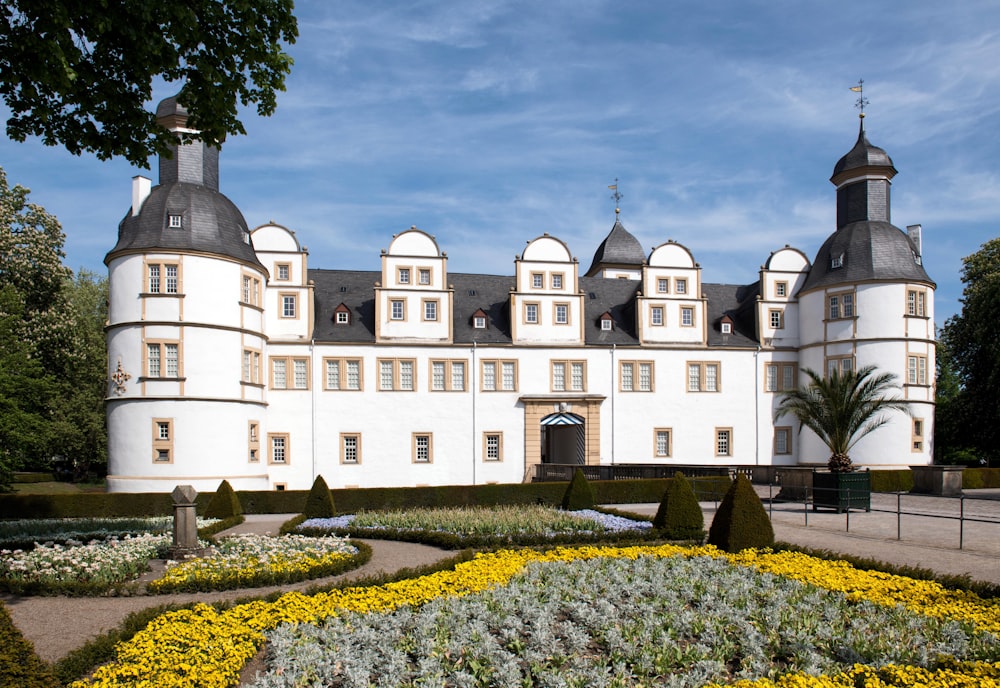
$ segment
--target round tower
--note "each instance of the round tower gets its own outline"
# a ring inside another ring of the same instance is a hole
[[[159,159],[159,185],[141,176],[133,179],[132,206],[119,226],[118,241],[104,259],[109,271],[109,305],[107,340],[111,381],[107,400],[109,492],[170,492],[180,481],[201,491],[213,491],[224,477],[237,489],[268,489],[260,438],[264,428],[264,393],[263,362],[267,351],[261,295],[268,275],[255,254],[245,220],[235,205],[219,191],[219,150],[198,141],[184,142],[188,113],[174,97],[159,103],[156,120],[179,136],[171,155]]]
[[[900,388],[899,396],[908,401],[909,416],[898,412],[886,413],[889,423],[861,440],[850,453],[854,463],[862,466],[893,467],[931,463],[934,410],[934,371],[935,349],[933,311],[935,285],[922,265],[919,225],[904,231],[891,224],[890,188],[897,171],[886,151],[868,142],[862,115],[858,138],[853,148],[837,162],[830,180],[837,188],[837,230],[824,241],[798,294],[801,340],[800,367],[826,374],[875,366],[878,373],[893,373]],[[825,465],[829,452],[810,431],[803,431],[799,457],[801,463]]]

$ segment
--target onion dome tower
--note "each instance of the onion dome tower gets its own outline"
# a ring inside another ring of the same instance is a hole
[[[887,416],[889,423],[860,441],[850,453],[854,464],[887,467],[932,463],[931,442],[934,412],[933,378],[935,350],[933,312],[934,283],[922,265],[920,225],[911,225],[906,232],[891,224],[890,186],[897,172],[887,152],[868,141],[862,111],[858,137],[852,149],[837,162],[830,180],[837,188],[837,221],[835,230],[822,245],[798,294],[801,339],[800,367],[827,374],[874,365],[877,373],[893,373],[901,389],[900,396],[909,402],[910,417],[898,412]],[[820,462],[829,453],[811,433],[802,433],[801,461]]]
[[[256,443],[263,429],[264,391],[260,372],[266,344],[261,294],[268,275],[255,254],[245,219],[235,205],[219,191],[219,149],[197,141],[182,141],[187,129],[187,112],[174,96],[159,103],[156,121],[176,134],[179,142],[159,162],[159,185],[143,177],[133,178],[132,207],[120,223],[117,243],[104,259],[109,271],[109,320],[107,330],[110,384],[107,398],[109,491],[171,492],[180,476],[199,491],[215,490],[223,477],[242,476],[232,485],[238,489],[268,489]]]

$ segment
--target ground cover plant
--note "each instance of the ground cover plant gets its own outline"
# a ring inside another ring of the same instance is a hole
[[[295,528],[297,532],[313,534],[332,532],[358,537],[415,540],[450,548],[504,546],[515,544],[539,544],[559,542],[576,542],[621,537],[635,537],[652,532],[650,522],[603,513],[592,509],[566,511],[539,505],[443,508],[388,511],[364,511],[354,514],[321,519],[307,519]]]
[[[372,640],[366,652],[391,652],[385,636],[363,629],[381,624],[437,624],[442,632],[422,641],[422,633],[402,641],[415,656],[417,676],[449,664],[455,685],[489,685],[475,677],[517,669],[540,685],[602,685],[598,683],[565,681],[562,669],[590,661],[602,669],[591,676],[608,678],[603,685],[670,685],[676,673],[691,686],[718,678],[762,681],[772,672],[782,686],[851,686],[859,675],[866,686],[1000,686],[1000,605],[966,592],[945,590],[940,584],[861,570],[798,553],[748,551],[735,555],[710,547],[654,546],[636,547],[572,547],[546,551],[506,550],[481,555],[450,570],[382,585],[334,590],[310,596],[291,592],[271,601],[257,600],[222,610],[205,605],[163,614],[129,640],[118,645],[116,658],[73,686],[232,686],[243,666],[265,642],[265,633],[284,625],[317,625],[336,617],[351,618],[357,632]],[[348,669],[338,648],[326,647],[305,673],[289,676],[295,656],[317,652],[305,639],[294,651],[281,643],[283,629],[274,636],[272,669],[260,685],[351,685],[347,675],[379,685],[443,685],[432,673],[411,683],[381,683],[379,677],[400,675],[409,669],[399,659]],[[604,613],[624,613],[640,602],[654,606],[617,627],[589,633],[588,607],[601,603],[602,594],[614,603]],[[679,638],[686,627],[693,640],[647,644],[643,639],[661,615],[678,619],[659,631],[661,640]],[[333,683],[313,682],[311,673],[322,659],[337,676]],[[481,645],[497,657],[495,665],[461,650]],[[495,628],[474,625],[488,616],[507,619]],[[525,610],[520,616],[495,614],[502,604]],[[551,604],[564,606],[565,614],[531,612]],[[448,605],[467,597],[477,613]],[[465,614],[471,618],[469,629],[447,614]],[[471,646],[456,638],[465,633],[478,633]],[[892,677],[893,683],[865,682],[869,676]],[[597,601],[579,597],[585,590],[597,590]],[[504,663],[502,650],[516,656]],[[802,670],[829,672],[812,677]],[[557,632],[555,623],[570,623]],[[544,643],[551,649],[538,657]]]
[[[78,541],[87,541],[115,536],[120,537],[145,533],[163,534],[172,532],[173,519],[170,515],[158,517],[71,518],[25,519],[0,521],[0,549],[28,549],[35,543]],[[199,519],[198,523],[199,527],[210,525],[212,520]]]

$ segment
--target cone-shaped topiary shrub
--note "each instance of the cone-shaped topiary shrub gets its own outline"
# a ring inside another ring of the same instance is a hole
[[[595,503],[595,496],[592,487],[587,480],[582,470],[577,468],[571,481],[563,497],[562,504],[562,509],[573,511],[593,508]]]
[[[682,472],[678,471],[670,482],[664,494],[653,522],[653,527],[661,530],[666,538],[674,540],[696,540],[701,541],[704,537],[704,517],[693,488]]]
[[[204,515],[205,518],[220,519],[226,519],[235,516],[240,516],[243,512],[239,499],[235,492],[227,480],[223,480],[220,484],[209,503]]]
[[[313,518],[329,518],[335,515],[334,503],[331,492],[322,476],[321,475],[316,477],[306,500],[305,508],[303,512],[304,516],[308,519]]]
[[[749,479],[742,475],[738,475],[721,502],[710,527],[708,543],[728,552],[737,552],[749,548],[766,548],[774,546],[774,532],[767,514]]]

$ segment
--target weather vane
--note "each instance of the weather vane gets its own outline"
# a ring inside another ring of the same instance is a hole
[[[865,116],[864,109],[869,103],[868,99],[863,96],[863,79],[859,79],[858,84],[855,86],[850,87],[850,90],[859,94],[858,99],[854,105],[861,111],[859,116],[862,120]]]
[[[616,216],[616,220],[620,213],[619,201],[624,196],[619,192],[618,185],[618,178],[615,177],[614,184],[607,186],[614,192],[610,197],[615,200],[616,204],[615,210]]]

